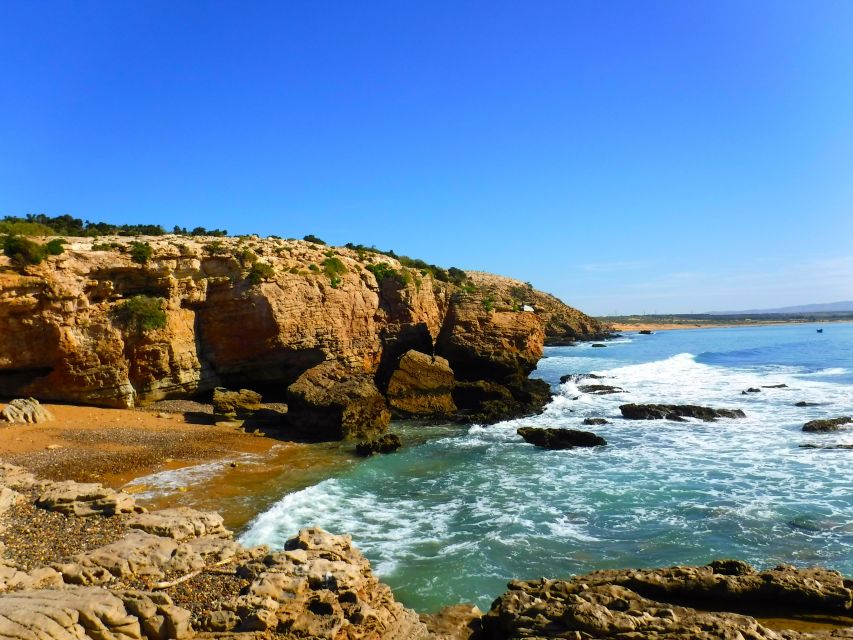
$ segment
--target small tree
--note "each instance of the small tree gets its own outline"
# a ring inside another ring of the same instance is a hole
[[[326,242],[316,236],[312,234],[307,235],[303,237],[303,241],[304,240],[315,244],[326,245]]]
[[[44,247],[46,254],[55,256],[63,254],[65,250],[63,244],[64,246],[66,240],[59,238],[48,241]]]

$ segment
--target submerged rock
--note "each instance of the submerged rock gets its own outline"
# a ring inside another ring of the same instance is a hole
[[[638,333],[641,335],[652,335],[653,333],[651,330],[645,329],[644,330],[640,330]]]
[[[846,416],[829,419],[820,419],[807,422],[802,429],[805,432],[831,432],[840,430],[848,426],[853,425],[853,418]]]
[[[368,457],[375,454],[383,454],[395,452],[403,446],[400,437],[396,434],[389,433],[370,440],[357,443],[356,448],[356,453],[361,456]]]
[[[800,401],[794,404],[794,406],[799,407],[805,407],[820,406],[820,403],[809,402],[805,401]]]
[[[604,348],[608,345],[606,345],[602,343],[593,343],[591,346],[594,348]]]
[[[743,395],[755,393],[760,393],[761,389],[753,387],[751,387],[741,392]]]
[[[568,429],[521,427],[516,432],[527,442],[539,447],[550,449],[568,449],[578,447],[584,447],[605,446],[607,443],[605,439],[591,432]]]
[[[655,420],[664,419],[674,421],[684,421],[685,417],[695,418],[705,421],[713,421],[719,418],[740,418],[745,417],[745,413],[738,409],[718,409],[694,405],[637,404],[626,404],[619,407],[624,418],[632,420]]]
[[[7,406],[0,411],[0,421],[3,421],[14,424],[33,423],[41,423],[54,420],[54,416],[46,409],[34,398],[26,398],[22,399],[15,399],[9,402]]]
[[[583,420],[583,424],[588,426],[609,424],[609,421],[604,418],[598,417],[588,417]]]
[[[762,388],[769,389],[775,389],[788,388],[788,385],[784,383],[779,383],[781,384],[769,385],[762,385]]]
[[[602,379],[606,377],[597,374],[589,373],[573,373],[571,374],[566,374],[560,377],[560,383],[564,384],[567,382],[578,382],[584,379]]]
[[[596,384],[590,385],[582,385],[578,387],[579,391],[595,395],[606,395],[626,392],[622,388],[610,385]]]

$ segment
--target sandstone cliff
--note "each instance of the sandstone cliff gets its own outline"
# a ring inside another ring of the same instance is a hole
[[[536,313],[494,304],[495,291],[507,289],[511,280],[476,273],[461,287],[434,278],[429,271],[406,268],[390,256],[293,240],[249,238],[193,238],[165,236],[153,238],[68,238],[64,253],[35,266],[17,267],[0,256],[0,396],[32,396],[42,400],[79,402],[103,406],[130,407],[166,398],[188,397],[222,386],[280,394],[302,379],[287,396],[309,413],[317,430],[339,438],[341,409],[336,384],[346,378],[351,389],[342,395],[376,404],[376,395],[367,388],[375,384],[383,395],[402,356],[409,350],[446,357],[458,378],[508,384],[527,375],[541,356],[543,340],[549,327],[564,336],[568,322],[575,338],[595,338],[602,329],[598,323],[542,293],[529,291]],[[389,413],[378,407],[370,410],[380,428]],[[309,373],[313,368],[331,363],[336,374]],[[326,380],[328,393],[315,388],[318,379]],[[127,304],[142,300],[142,311]],[[145,313],[162,316],[150,322]],[[151,248],[138,253],[140,243]]]

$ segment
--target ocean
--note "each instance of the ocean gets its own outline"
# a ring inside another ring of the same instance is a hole
[[[288,493],[250,523],[240,537],[243,543],[280,546],[301,527],[317,525],[336,533],[348,532],[401,602],[420,611],[434,611],[447,604],[472,601],[485,610],[513,578],[564,577],[596,569],[701,564],[723,557],[744,559],[762,568],[788,562],[797,566],[824,565],[853,575],[853,449],[801,449],[800,444],[853,444],[853,428],[829,434],[803,433],[802,424],[812,419],[853,414],[853,323],[665,331],[649,335],[627,334],[599,349],[587,344],[548,348],[533,375],[550,383],[556,396],[541,415],[487,426],[394,424],[407,446],[396,454],[375,457],[300,491]],[[684,403],[743,409],[747,418],[711,422],[623,421],[618,406],[627,402]],[[607,447],[549,452],[526,443],[515,433],[520,425],[591,430],[607,439]],[[602,396],[580,392],[579,385],[595,383],[619,386],[625,392]],[[606,379],[559,383],[561,375],[592,372]],[[585,417],[604,417],[610,424],[583,427]],[[818,406],[795,407],[802,400]],[[751,386],[761,392],[743,394]]]

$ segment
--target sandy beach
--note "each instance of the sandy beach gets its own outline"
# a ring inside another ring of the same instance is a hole
[[[41,477],[56,480],[70,479],[80,482],[97,482],[138,495],[142,503],[155,508],[184,505],[219,511],[231,528],[240,528],[264,505],[278,498],[282,491],[300,489],[354,463],[355,459],[349,449],[337,443],[307,444],[287,441],[261,431],[247,433],[238,427],[197,423],[205,421],[198,411],[168,413],[154,410],[113,409],[57,404],[43,404],[55,417],[55,421],[39,424],[0,425],[0,459],[27,468]]]

